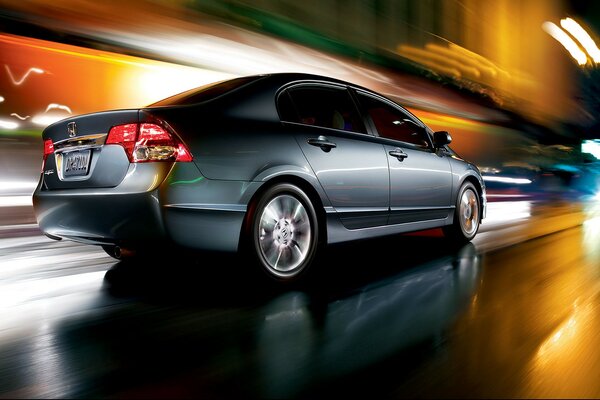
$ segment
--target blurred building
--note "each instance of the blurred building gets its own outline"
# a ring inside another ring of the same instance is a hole
[[[433,78],[491,98],[497,105],[523,115],[536,122],[558,128],[564,123],[577,123],[593,117],[576,102],[578,90],[573,62],[563,48],[541,28],[545,21],[558,21],[567,15],[569,4],[564,1],[542,0],[515,1],[511,0],[350,0],[308,0],[304,2],[267,0],[238,0],[217,2],[197,0],[190,3],[197,9],[320,47],[369,59],[397,60],[424,70]]]

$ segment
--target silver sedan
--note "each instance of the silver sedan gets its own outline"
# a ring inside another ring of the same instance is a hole
[[[293,282],[305,276],[323,246],[327,244],[440,227],[451,241],[466,242],[475,237],[486,208],[485,187],[478,168],[461,158],[448,147],[452,137],[446,132],[434,132],[400,105],[365,88],[326,77],[302,74],[272,74],[231,79],[179,94],[141,109],[109,111],[79,116],[55,123],[44,129],[44,165],[33,199],[39,225],[47,236],[101,246],[117,259],[167,243],[188,248],[231,252],[244,251],[267,276],[279,282]]]

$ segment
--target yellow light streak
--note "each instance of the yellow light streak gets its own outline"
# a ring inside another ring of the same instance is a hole
[[[547,21],[542,24],[542,29],[545,31],[562,45],[571,55],[576,61],[580,65],[585,65],[587,62],[587,58],[586,54],[582,51],[576,43],[568,34],[555,24]]]
[[[455,68],[451,68],[439,65],[439,63],[430,59],[427,52],[408,46],[403,45],[398,47],[398,53],[403,56],[409,59],[425,66],[433,69],[456,78],[460,78],[461,74],[459,70]]]
[[[562,28],[568,31],[571,35],[577,39],[595,63],[600,63],[600,50],[594,41],[591,37],[576,21],[571,18],[565,18],[560,21]]]

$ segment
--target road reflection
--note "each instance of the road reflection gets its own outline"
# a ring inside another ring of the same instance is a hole
[[[445,247],[441,239],[398,237],[383,241],[354,244],[352,253],[345,245],[326,253],[321,266],[324,270],[311,281],[293,290],[280,290],[255,280],[243,271],[248,266],[236,256],[206,255],[195,265],[182,268],[173,263],[162,268],[157,262],[115,264],[104,276],[104,296],[88,309],[70,315],[38,338],[24,345],[23,354],[52,338],[52,345],[42,354],[52,354],[54,364],[61,365],[60,378],[47,388],[52,391],[32,392],[27,395],[103,396],[107,395],[155,397],[153,393],[165,393],[169,397],[201,396],[209,392],[219,396],[256,395],[262,397],[282,397],[309,394],[321,385],[355,372],[365,370],[418,346],[432,349],[444,341],[445,330],[472,301],[479,286],[481,258],[472,243],[460,249]],[[381,249],[392,244],[412,249],[403,265],[377,265],[385,256]],[[45,358],[32,360],[38,371],[49,376],[60,372],[48,370]],[[374,254],[370,262],[358,261],[356,254]],[[68,388],[56,387],[56,382],[70,382]],[[176,387],[186,389],[181,394]]]
[[[297,394],[308,382],[324,380],[345,375],[385,360],[414,345],[426,342],[436,343],[443,340],[444,330],[472,300],[479,285],[480,273],[480,259],[472,244],[468,244],[455,255],[439,258],[396,275],[366,285],[350,295],[324,304],[314,304],[306,293],[298,292],[288,293],[273,299],[260,310],[266,314],[258,332],[257,345],[261,355],[259,362],[264,392],[269,397],[285,397]]]
[[[243,256],[197,253],[193,263],[186,254],[170,248],[157,249],[158,256],[131,263],[113,261],[99,249],[70,242],[53,242],[38,236],[1,239],[0,250],[0,366],[0,393],[2,397],[322,397],[332,395],[455,397],[511,397],[594,396],[600,393],[597,378],[600,343],[598,312],[600,268],[598,203],[549,205],[531,202],[530,217],[484,230],[473,243],[459,249],[449,245],[437,234],[406,235],[332,246],[323,255],[313,279],[299,286],[280,289],[257,279]]]

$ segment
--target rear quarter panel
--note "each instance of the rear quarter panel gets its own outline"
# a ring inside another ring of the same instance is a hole
[[[179,134],[188,146],[201,173],[206,179],[252,182],[264,182],[281,175],[293,175],[309,182],[319,193],[324,204],[328,203],[309,164],[292,134],[279,120],[274,99],[275,87],[263,92],[242,91],[231,97],[220,98],[196,105],[161,108],[154,108],[142,110],[140,117],[142,121],[157,118],[164,120]]]

